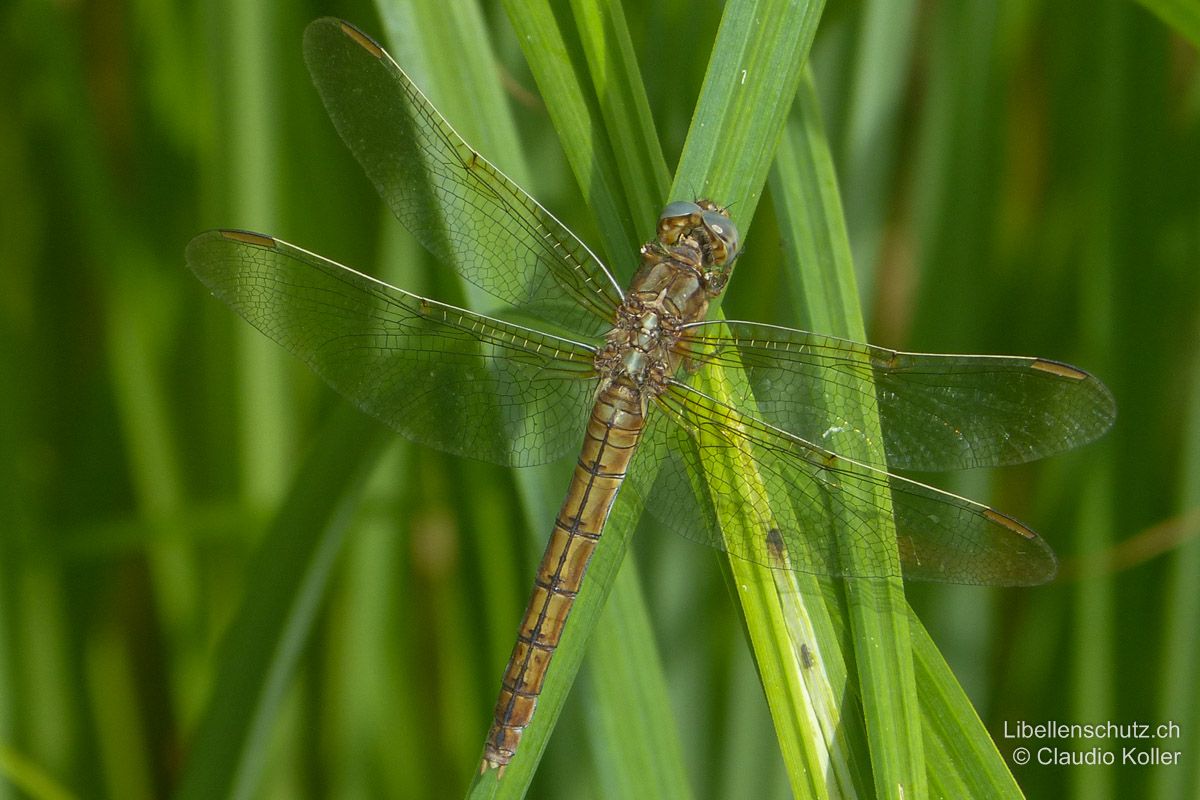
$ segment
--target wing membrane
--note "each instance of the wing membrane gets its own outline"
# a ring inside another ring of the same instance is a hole
[[[514,466],[548,462],[578,447],[592,397],[592,347],[534,331],[411,294],[272,237],[239,231],[209,231],[194,238],[187,248],[187,264],[208,288],[258,329],[296,355],[328,383],[369,414],[412,440],[456,454]]]
[[[898,546],[903,578],[967,584],[1030,585],[1049,581],[1057,571],[1053,553],[1041,538],[1018,522],[977,503],[834,454],[741,413],[683,384],[674,383],[659,399],[628,478],[645,497],[647,509],[662,523],[687,537],[760,564],[778,566],[769,550],[771,538],[784,544],[792,568],[814,574],[874,579],[897,574],[888,549]],[[711,468],[725,459],[750,463],[767,496],[747,496],[736,483],[747,479]],[[719,520],[746,517],[745,534],[731,537]],[[883,541],[884,531],[891,531],[894,517],[896,543]],[[847,547],[857,547],[857,560],[846,559]]]
[[[371,39],[346,22],[322,18],[310,24],[305,34],[304,51],[309,70],[334,124],[395,216],[439,259],[454,267],[462,276],[504,302],[576,333],[599,336],[612,323],[613,311],[623,295],[610,273],[581,241],[529,195],[464,142],[388,54]]]
[[[700,322],[689,329],[688,352],[699,371],[724,367],[744,366],[753,396],[737,399],[753,402],[763,421],[856,460],[874,463],[878,453],[856,424],[863,407],[877,409],[883,428],[883,450],[890,468],[939,471],[1022,463],[1062,452],[1097,438],[1110,427],[1115,417],[1115,402],[1105,386],[1092,375],[1059,362],[1025,357],[906,353],[802,331],[751,322]]]

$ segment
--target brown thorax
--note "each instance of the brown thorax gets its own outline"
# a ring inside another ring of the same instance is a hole
[[[639,394],[643,403],[663,390],[665,380],[677,373],[682,359],[677,347],[685,325],[704,320],[710,301],[724,290],[738,246],[737,231],[724,210],[707,201],[670,203],[660,216],[657,239],[641,247],[642,263],[616,313],[613,327],[595,361],[600,378],[599,392],[619,384]]]

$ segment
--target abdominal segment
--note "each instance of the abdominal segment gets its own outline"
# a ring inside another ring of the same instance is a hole
[[[504,768],[514,756],[523,731],[532,718],[551,659],[559,640],[644,425],[638,391],[622,381],[602,388],[590,418],[583,446],[566,498],[554,524],[504,677],[480,768]]]

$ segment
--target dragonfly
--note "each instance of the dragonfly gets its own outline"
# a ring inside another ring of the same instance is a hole
[[[393,214],[438,259],[501,303],[493,317],[410,293],[269,235],[230,229],[203,232],[187,246],[186,263],[213,294],[301,360],[348,400],[409,439],[458,455],[516,467],[545,463],[579,452],[505,671],[479,769],[504,769],[514,757],[618,491],[635,492],[649,513],[670,529],[754,563],[849,579],[912,579],[987,585],[1033,585],[1053,579],[1057,566],[1052,550],[1033,530],[1003,513],[888,470],[940,471],[1021,463],[1061,452],[1101,436],[1115,419],[1115,402],[1101,381],[1068,363],[1034,357],[914,354],[767,324],[705,319],[709,305],[727,286],[741,243],[726,209],[709,200],[671,202],[661,213],[653,239],[641,248],[633,281],[625,288],[579,237],[463,140],[380,44],[349,23],[327,18],[311,23],[304,36],[305,59],[330,118]],[[751,474],[705,468],[720,459]],[[747,521],[733,536],[721,522],[731,517]]]

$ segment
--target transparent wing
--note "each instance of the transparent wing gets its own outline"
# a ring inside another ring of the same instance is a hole
[[[578,448],[594,391],[591,347],[416,296],[274,238],[247,232],[222,230],[205,232],[189,242],[186,262],[204,284],[254,326],[299,357],[324,380],[366,412],[412,440],[456,454],[516,466],[547,462]]]
[[[314,21],[306,29],[304,47],[307,64],[332,121],[395,216],[439,259],[452,266],[466,279],[510,305],[582,335],[599,335],[611,326],[614,309],[623,295],[616,281],[589,249],[535,200],[465,143],[381,46],[346,22],[327,18]]]
[[[779,563],[769,555],[771,539],[783,543],[793,569],[820,575],[877,578],[897,573],[886,557],[889,547],[898,546],[903,578],[955,583],[997,585],[1032,585],[1051,580],[1057,568],[1053,553],[1041,538],[1020,523],[980,504],[839,456],[740,413],[689,387],[674,382],[659,398],[629,473],[633,487],[646,498],[646,507],[658,521],[687,537],[768,567]],[[750,497],[735,484],[757,477],[767,493]],[[745,520],[742,534],[720,524],[718,519]],[[712,466],[724,462],[753,467],[727,473]],[[846,547],[856,547],[860,557],[852,563],[845,560]],[[882,541],[894,518],[896,542]]]
[[[1059,453],[1097,438],[1111,426],[1117,410],[1108,389],[1092,375],[1069,365],[1044,359],[1023,357],[905,353],[793,329],[755,323],[714,321],[692,325],[687,332],[688,355],[697,371],[743,366],[753,395],[738,400],[752,401],[763,421],[853,459],[875,463],[878,451],[855,423],[864,407],[876,409],[882,422],[883,450],[890,468],[938,471],[1021,463]]]

